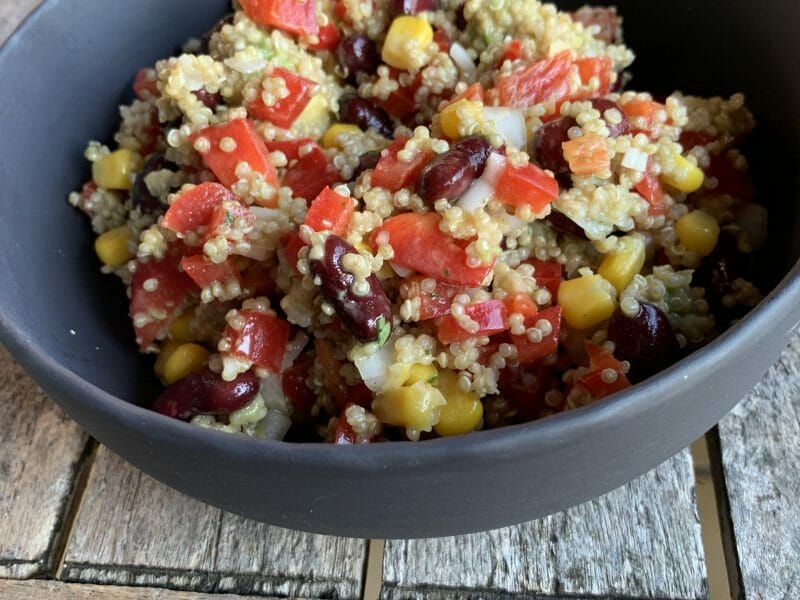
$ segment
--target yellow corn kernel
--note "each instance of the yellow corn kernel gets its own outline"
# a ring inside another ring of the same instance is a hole
[[[185,310],[178,318],[173,321],[169,328],[169,334],[171,339],[180,342],[191,342],[196,340],[196,338],[193,334],[190,329],[191,322],[194,317],[194,310]]]
[[[98,186],[105,189],[130,190],[132,186],[132,175],[141,169],[143,163],[142,158],[139,154],[127,149],[121,149],[102,157],[93,163],[92,168],[93,179]]]
[[[439,374],[437,368],[433,365],[414,364],[411,368],[408,377],[404,383],[404,385],[409,386],[413,385],[421,381],[430,384],[437,384]]]
[[[616,289],[619,294],[630,284],[636,274],[640,273],[645,261],[646,248],[644,240],[640,236],[632,235],[619,239],[617,249],[613,253],[606,255],[598,270],[598,274],[611,283]]]
[[[564,318],[570,326],[576,329],[588,329],[610,318],[615,310],[614,287],[600,275],[589,275],[563,282],[560,286],[558,292],[558,304],[562,306]]]
[[[674,156],[675,168],[670,174],[663,173],[660,178],[666,184],[684,193],[691,193],[696,191],[702,187],[705,177],[703,171],[681,155]]]
[[[322,146],[327,149],[334,148],[341,148],[339,137],[342,133],[357,134],[362,132],[359,127],[352,124],[336,123],[327,129],[321,140]]]
[[[159,354],[154,366],[154,372],[159,378],[163,378],[164,366],[167,361],[172,354],[181,344],[180,342],[173,340],[168,340],[162,344]]]
[[[444,134],[449,137],[454,139],[462,136],[461,127],[462,123],[469,121],[476,121],[480,119],[482,115],[482,109],[477,103],[464,99],[462,99],[445,107],[440,114],[440,125]]]
[[[440,411],[440,418],[434,429],[441,436],[453,436],[465,434],[474,430],[479,424],[483,416],[483,405],[475,392],[464,392],[459,389],[457,375],[451,371],[444,371],[440,374],[438,387],[444,396],[447,403]]]
[[[715,218],[702,210],[696,210],[686,214],[677,220],[675,224],[675,230],[679,241],[685,249],[697,253],[701,258],[710,255],[717,245],[720,232],[719,224]]]
[[[327,102],[323,94],[319,93],[312,97],[304,109],[293,124],[293,128],[297,129],[313,139],[319,139],[330,126],[331,116]]]
[[[420,381],[411,386],[403,387],[386,391],[378,396],[374,401],[372,407],[374,413],[382,422],[392,425],[415,429],[419,431],[431,431],[432,427],[438,422],[441,408],[446,402],[440,391],[430,384]]]
[[[202,369],[206,367],[210,354],[205,348],[197,344],[190,343],[180,345],[172,351],[163,364],[163,371],[162,378],[166,384],[170,384],[183,378],[191,373]]]
[[[431,26],[423,17],[405,15],[396,17],[391,24],[382,48],[382,59],[387,64],[400,70],[416,70],[424,64],[424,52],[433,39],[433,30]]]
[[[98,257],[105,265],[116,268],[124,264],[135,256],[134,233],[128,225],[122,225],[122,226],[112,229],[100,235],[95,241],[95,250]]]

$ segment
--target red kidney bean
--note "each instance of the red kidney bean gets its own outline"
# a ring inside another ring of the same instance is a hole
[[[553,209],[546,219],[556,230],[580,239],[586,240],[588,239],[582,227],[573,221],[567,216]]]
[[[449,201],[459,198],[467,190],[475,179],[480,176],[483,171],[485,164],[492,150],[491,144],[484,138],[480,136],[471,136],[462,139],[453,144],[449,149],[432,160],[421,172],[416,188],[417,192],[428,204],[432,204],[443,197]]]
[[[605,121],[604,113],[608,110],[615,109],[620,113],[622,120],[617,124],[606,123],[612,137],[617,137],[621,135],[626,135],[631,132],[630,123],[619,105],[613,101],[601,98],[595,98],[590,100],[593,108],[599,111],[604,119]]]
[[[571,128],[577,126],[577,122],[572,117],[565,117],[544,125],[536,132],[534,146],[535,158],[542,168],[552,171],[557,177],[569,175],[570,171],[569,165],[563,154],[562,144],[570,140],[568,133]]]
[[[141,171],[135,176],[131,191],[131,198],[133,205],[145,214],[160,215],[165,211],[166,206],[161,203],[160,199],[153,196],[149,191],[144,181],[147,175],[155,171],[174,168],[177,170],[177,166],[170,162],[161,154],[152,154],[147,158]]]
[[[701,265],[695,272],[692,284],[706,289],[704,299],[709,303],[710,312],[715,316],[717,327],[724,330],[733,321],[741,318],[748,312],[749,308],[743,305],[727,306],[723,303],[723,298],[734,291],[733,284],[736,279],[741,278],[749,280],[753,277],[754,263],[753,254],[745,255],[738,251],[738,240],[734,234],[723,230],[720,236],[719,241],[713,253],[702,261]]]
[[[209,370],[204,370],[192,373],[168,386],[156,400],[152,407],[154,411],[175,418],[186,421],[199,414],[226,414],[241,408],[251,401],[259,390],[260,382],[254,373],[249,371],[240,375],[232,382],[225,381],[217,374]]]
[[[354,171],[352,178],[352,181],[356,179],[366,170],[375,168],[381,156],[381,152],[376,150],[377,151],[370,151],[365,153],[360,156],[358,165]]]
[[[355,124],[364,131],[371,127],[377,130],[378,133],[388,139],[392,138],[394,129],[392,121],[386,111],[367,100],[356,96],[346,96],[340,100],[340,121]]]
[[[320,260],[309,259],[309,266],[322,296],[333,308],[346,328],[361,342],[378,342],[382,344],[388,339],[392,322],[390,302],[377,276],[372,273],[367,279],[371,290],[364,296],[357,296],[352,289],[355,277],[342,266],[343,257],[348,254],[358,254],[357,250],[345,240],[335,235],[329,235],[324,244],[324,257]]]
[[[620,310],[616,311],[609,322],[608,337],[616,346],[614,354],[618,359],[630,362],[629,379],[633,382],[644,380],[672,364],[679,356],[679,345],[668,318],[662,311],[652,304],[641,303],[639,313],[631,319]]]
[[[209,109],[214,110],[217,106],[223,102],[223,96],[219,93],[212,93],[203,88],[202,88],[193,92],[196,97]]]
[[[391,11],[392,17],[403,15],[415,15],[420,12],[437,10],[438,6],[437,0],[392,0],[391,5]]]
[[[465,17],[464,10],[464,2],[456,8],[455,15],[455,24],[457,28],[461,31],[465,30],[467,26],[467,21]]]
[[[198,54],[208,54],[209,50],[210,40],[214,33],[221,31],[222,27],[227,24],[233,24],[234,20],[234,14],[232,13],[223,18],[211,29],[202,36],[200,42],[200,46],[198,50]]]
[[[381,63],[381,58],[374,41],[365,35],[361,34],[349,36],[343,39],[337,50],[337,54],[340,64],[345,68],[348,80],[355,83],[357,73],[362,73],[373,74]]]

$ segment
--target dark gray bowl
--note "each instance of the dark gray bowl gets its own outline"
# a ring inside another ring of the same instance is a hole
[[[514,524],[553,513],[613,489],[662,462],[703,433],[732,408],[775,359],[800,321],[798,268],[791,269],[798,256],[798,145],[800,138],[800,38],[800,3],[717,0],[679,3],[657,0],[621,0],[630,45],[639,52],[635,81],[640,88],[704,93],[746,91],[761,123],[751,154],[763,201],[768,202],[775,227],[764,279],[769,285],[789,273],[759,308],[716,342],[647,383],[589,408],[530,424],[453,439],[355,448],[263,442],[201,430],[136,406],[147,395],[149,365],[136,355],[121,289],[113,279],[99,275],[87,223],[64,199],[89,175],[81,154],[87,138],[109,139],[117,121],[116,110],[138,68],[172,52],[186,37],[203,31],[226,10],[227,0],[145,0],[111,5],[104,0],[48,0],[0,51],[0,129],[4,137],[0,163],[0,265],[5,279],[0,291],[0,338],[42,387],[91,434],[142,470],[185,493],[234,512],[285,527],[357,537],[411,537],[448,535]]]

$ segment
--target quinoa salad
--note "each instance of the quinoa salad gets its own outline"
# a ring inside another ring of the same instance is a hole
[[[587,405],[646,379],[713,339],[760,301],[761,294],[751,281],[752,254],[766,239],[766,211],[755,199],[746,159],[737,149],[755,125],[740,93],[726,99],[638,92],[628,70],[635,56],[623,42],[622,19],[613,8],[585,7],[573,13],[533,0],[237,0],[231,13],[209,32],[184,44],[183,53],[142,69],[134,78],[134,102],[120,108],[121,124],[110,146],[92,140],[85,151],[93,178],[68,200],[90,217],[103,273],[116,275],[127,288],[133,332],[141,352],[151,354],[164,391],[148,401],[153,410],[195,425],[260,438],[352,444],[447,437],[524,422]]]

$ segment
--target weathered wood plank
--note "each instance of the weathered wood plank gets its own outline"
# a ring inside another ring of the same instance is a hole
[[[228,514],[177,493],[130,466],[102,446],[96,457],[65,553],[60,577],[65,580],[108,584],[162,586],[195,591],[273,594],[283,596],[358,598],[361,594],[366,541],[312,535],[268,526]]]
[[[0,521],[0,577],[31,577],[45,573],[49,567],[63,519],[87,439],[75,423],[68,419],[27,376],[6,351],[0,346],[0,423],[4,423],[0,431],[0,503],[3,515]]]
[[[677,599],[695,599],[708,597],[699,522],[695,503],[691,456],[687,450],[641,478],[605,496],[551,517],[519,526],[471,535],[431,540],[387,541],[384,559],[384,584],[381,597],[386,600],[418,598],[432,600],[444,598],[542,598],[607,597]]]
[[[145,588],[137,588],[83,584],[73,584],[54,581],[6,581],[0,580],[0,598],[7,600],[40,600],[44,598],[51,598],[61,600],[239,600],[245,597],[236,595],[225,595],[172,591],[163,589]]]
[[[40,4],[42,0],[17,0],[13,1],[0,2],[0,45],[10,35],[17,26],[34,8]]]
[[[729,565],[735,591],[747,600],[795,600],[800,598],[800,567],[797,562],[800,551],[800,337],[793,340],[780,359],[746,398],[719,426],[721,457],[733,535],[728,541],[738,564]]]

